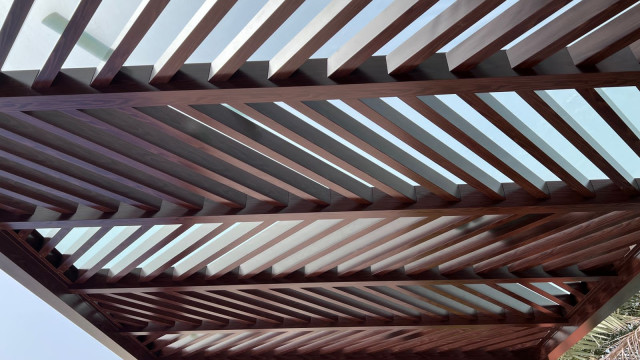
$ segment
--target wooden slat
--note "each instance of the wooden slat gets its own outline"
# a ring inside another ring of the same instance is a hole
[[[56,201],[50,197],[41,194],[26,190],[23,188],[19,189],[14,186],[0,182],[0,194],[6,197],[9,197],[15,200],[29,204],[33,206],[45,208],[59,213],[68,214],[74,212],[74,206],[66,204],[66,205],[62,202]]]
[[[334,133],[339,135],[350,143],[357,147],[401,174],[446,200],[451,201],[458,201],[458,189],[457,185],[421,162],[409,155],[393,144],[384,136],[371,129],[329,102],[308,102],[304,103],[294,102],[286,102],[290,106]],[[363,107],[357,109],[362,111],[369,118],[374,120],[378,118],[371,115],[372,111],[358,103],[354,103]],[[353,106],[354,102],[348,103]]]
[[[154,65],[149,82],[153,84],[159,84],[168,82],[203,41],[233,6],[238,0],[206,0],[165,51]]]
[[[229,229],[233,225],[229,224],[221,224],[214,229],[195,234],[191,233],[189,235],[190,238],[196,237],[198,238],[188,246],[176,253],[175,252],[167,257],[169,258],[156,258],[156,262],[152,261],[147,265],[152,266],[156,266],[154,270],[141,276],[139,280],[145,282],[151,280],[162,274],[166,270],[194,252],[220,234]],[[160,261],[160,265],[156,263]],[[175,248],[169,248],[172,250]]]
[[[384,244],[410,232],[423,226],[437,219],[437,217],[432,217],[416,222],[415,224],[405,227],[394,232],[375,241],[371,241],[356,250],[340,256],[336,256],[336,259],[323,266],[312,271],[308,276],[317,276],[337,267],[338,265],[347,263],[348,261],[376,248],[376,247],[384,245]]]
[[[602,93],[595,89],[577,89],[578,92],[600,116],[620,137],[639,157],[640,155],[640,139],[629,126],[611,106],[605,99]]]
[[[327,76],[334,78],[343,77],[350,74],[379,49],[435,3],[433,0],[405,0],[401,1],[395,1],[385,9],[347,42],[327,60]]]
[[[137,240],[145,233],[152,228],[148,226],[142,226],[125,239],[108,253],[103,256],[90,268],[80,272],[79,277],[75,281],[75,283],[83,283],[89,279],[99,271],[112,260],[116,257]]]
[[[58,265],[57,270],[58,272],[63,273],[68,269],[83,255],[92,247],[106,235],[113,228],[109,227],[101,227],[92,235],[87,239],[72,253],[65,257],[62,263]],[[77,242],[82,240],[78,239]]]
[[[480,29],[457,45],[446,54],[450,71],[466,71],[471,69],[525,32],[568,3],[570,0],[541,0],[539,1],[521,1],[517,2]]]
[[[261,265],[258,268],[254,269],[247,273],[242,275],[242,278],[246,279],[254,276],[277,263],[293,255],[336,231],[338,231],[342,228],[348,226],[351,222],[340,221],[335,224],[328,227],[324,230],[313,236],[299,243]]]
[[[311,256],[301,256],[300,259],[293,264],[284,269],[280,270],[276,276],[278,278],[284,277],[301,268],[303,268],[307,265],[345,246],[348,246],[351,242],[355,241],[364,236],[378,230],[382,227],[389,224],[398,218],[385,218],[387,219],[382,219],[374,224],[365,228],[334,243],[320,251],[316,251],[315,254],[311,254]]]
[[[594,193],[588,179],[581,173],[555,149],[549,145],[531,129],[525,125],[523,121],[519,119],[506,107],[489,94],[459,94],[460,97],[516,143],[578,193],[586,197],[593,197]]]
[[[85,151],[89,151],[104,156],[129,167],[133,169],[137,169],[158,180],[165,181],[177,187],[191,191],[207,198],[215,202],[219,202],[231,207],[240,207],[236,204],[180,179],[172,175],[156,169],[143,163],[105,147],[91,140],[82,137],[56,126],[50,124],[45,121],[30,115],[20,112],[12,112],[7,114],[13,117],[57,136],[74,144]],[[160,197],[166,200],[188,208],[196,209],[201,208],[201,204],[193,203],[180,199],[169,192],[158,189],[154,187],[139,183],[115,172],[110,170],[101,168],[101,171],[94,170],[115,180],[139,189],[145,189],[150,193]],[[89,171],[98,167],[80,159],[72,160],[73,156],[67,155],[65,160],[81,166],[86,167]],[[60,153],[63,153],[61,146],[60,148]],[[86,165],[80,165],[86,162]]]
[[[378,116],[371,116],[371,111],[366,112],[369,118],[383,128],[399,138],[448,171],[493,200],[504,200],[504,194],[501,184],[482,169],[461,155],[435,136],[411,120],[399,111],[380,99],[364,99],[360,101],[373,110]],[[415,109],[428,119],[427,107],[425,105]],[[350,101],[346,104],[358,106],[356,110],[362,112],[366,110],[357,105],[356,101]]]
[[[224,275],[240,266],[245,262],[261,254],[265,251],[283,241],[292,235],[303,229],[311,223],[310,221],[302,221],[284,232],[276,236],[272,239],[258,246],[254,247],[248,252],[237,258],[227,266],[215,270],[215,272],[207,275],[207,279],[214,279]]]
[[[279,188],[295,195],[303,199],[313,202],[323,204],[330,195],[326,189],[318,189],[320,186],[311,189],[300,181],[292,185],[271,174],[272,173],[284,173],[275,163],[269,167],[279,170],[267,173],[247,162],[243,157],[248,158],[255,158],[255,152],[249,152],[241,150],[234,152],[234,156],[230,155],[211,144],[200,139],[191,134],[187,134],[164,123],[153,116],[149,115],[150,111],[143,109],[126,108],[118,110],[137,120],[149,125],[165,134],[173,137],[197,149],[214,158],[222,161],[245,172],[247,177],[252,176],[257,177]],[[166,117],[174,117],[181,114],[171,111],[163,115]],[[323,190],[322,197],[318,192]],[[234,148],[229,147],[228,151]],[[239,143],[239,148],[243,148]]]
[[[245,206],[247,201],[246,196],[250,196],[259,201],[263,201],[278,206],[283,206],[284,204],[275,199],[227,178],[207,168],[173,153],[160,146],[155,145],[139,137],[113,126],[108,123],[86,113],[75,110],[65,110],[61,112],[82,121],[83,123],[90,124],[94,129],[114,136],[129,143],[134,146],[160,156],[168,162],[175,164],[175,166],[187,168],[214,181],[216,185],[210,186],[211,192],[219,199],[223,198],[237,206]],[[226,187],[230,188],[232,192],[223,190]]]
[[[399,74],[408,72],[414,69],[421,63],[478,21],[503,2],[505,0],[480,0],[476,1],[457,1],[452,4],[440,14],[430,21],[413,35],[386,56],[388,74]]]
[[[422,114],[433,123],[494,167],[519,185],[534,197],[542,199],[548,198],[545,182],[537,175],[514,157],[502,147],[496,143],[472,125],[469,120],[465,119],[439,99],[432,97],[411,98],[400,97],[400,99]]]
[[[303,151],[291,143],[266,129],[256,125],[244,116],[224,107],[216,105],[196,106],[196,109],[190,107],[176,106],[175,108],[219,131],[273,159],[341,195],[360,203],[369,203],[371,196],[371,188],[364,188],[347,175],[314,156]],[[305,148],[313,147],[313,143],[301,136],[260,113],[245,105],[234,104],[234,108],[239,107],[244,115],[248,116],[277,132]],[[323,198],[327,203],[330,199]]]
[[[0,157],[34,170],[47,176],[52,180],[65,182],[79,187],[86,190],[91,191],[109,198],[134,206],[147,210],[158,210],[158,208],[146,203],[141,202],[130,197],[124,196],[108,189],[85,181],[69,175],[47,166],[42,165],[20,156],[0,150]]]
[[[615,158],[608,154],[596,140],[592,139],[590,135],[584,131],[578,131],[575,127],[570,125],[568,121],[576,122],[577,120],[568,115],[548,94],[544,93],[538,94],[534,92],[526,92],[522,91],[517,93],[520,96],[561,134],[566,138],[595,165],[625,192],[631,195],[636,195],[640,193],[634,179],[623,166],[619,164]],[[557,104],[554,106],[549,104]]]
[[[619,250],[622,248],[629,250],[629,246],[637,244],[640,232],[636,231],[613,239],[609,241],[571,253],[563,257],[544,263],[542,268],[546,271],[552,271],[556,269],[569,266],[586,261],[593,258]]]
[[[613,226],[616,226],[630,219],[632,219],[637,216],[633,214],[627,214],[615,212],[603,215],[596,219],[586,221],[566,229],[560,232],[555,232],[550,235],[531,243],[525,242],[525,245],[511,250],[503,254],[477,264],[473,268],[479,272],[483,272],[495,269],[529,257],[554,248],[579,237],[584,237]]]
[[[183,280],[201,270],[201,268],[207,265],[217,258],[224,255],[227,252],[239,245],[250,239],[257,234],[264,230],[272,224],[268,222],[264,222],[239,237],[215,252],[209,255],[205,258],[196,264],[192,266],[190,263],[191,268],[183,273],[178,274],[174,271],[173,279],[177,281]]]
[[[32,6],[35,0],[24,0],[22,1],[12,1],[11,7],[7,13],[1,28],[0,29],[0,69],[3,66],[9,54]]]
[[[567,48],[573,60],[576,65],[586,65],[595,64],[612,55],[618,51],[640,39],[640,25],[637,20],[640,15],[640,6],[636,5],[622,14],[571,45]]]
[[[528,217],[525,221],[521,222],[477,236],[461,244],[454,249],[450,248],[442,251],[432,258],[428,264],[420,264],[425,267],[439,265],[439,268],[442,273],[453,273],[465,269],[460,263],[456,264],[456,260],[468,253],[485,248],[485,247],[505,240],[518,235],[529,230],[535,229],[539,226],[543,225],[557,217],[554,214],[548,215],[541,214]]]
[[[121,68],[126,61],[169,2],[169,0],[143,0],[133,13],[130,20],[125,25],[120,33],[112,45],[113,50],[109,55],[108,59],[102,62],[97,66],[93,77],[91,81],[91,86],[100,87],[108,85]]]
[[[407,273],[416,273],[436,267],[446,261],[452,260],[459,256],[460,252],[465,253],[465,250],[460,251],[468,242],[476,240],[481,242],[488,241],[499,240],[506,236],[513,223],[518,223],[524,220],[520,215],[505,215],[480,222],[474,226],[473,225],[461,231],[453,231],[449,236],[445,236],[437,241],[429,241],[429,246],[423,249],[417,250],[407,258],[397,261],[392,265],[386,265],[384,270],[377,270],[383,273],[395,267],[405,266],[415,262],[420,264],[407,270]],[[469,247],[471,251],[476,250],[477,245]],[[518,231],[517,227],[511,231]]]
[[[412,186],[373,162],[316,128],[276,105],[259,103],[248,105],[230,104],[235,108],[255,119],[266,126],[303,146],[311,152],[336,165],[385,193],[404,202],[412,202],[415,197],[415,190]],[[364,199],[371,200],[373,196],[371,187],[354,179],[363,188],[359,193],[363,198],[368,189],[369,195]]]
[[[302,0],[269,0],[230,43],[222,51],[212,62],[208,80],[212,82],[224,81],[228,80],[246,61],[283,23],[303,2]]]
[[[84,205],[105,212],[114,212],[118,209],[111,206],[102,204],[88,199],[81,194],[74,194],[69,191],[63,190],[37,182],[11,172],[0,170],[0,178],[8,179],[29,187],[34,188],[70,202]]]
[[[107,281],[114,283],[121,279],[143,262],[150,256],[169,244],[179,236],[191,227],[191,225],[183,225],[178,227],[165,236],[155,244],[117,271],[113,270],[118,268],[117,263],[110,269],[110,273]],[[121,263],[124,259],[120,259]]]
[[[333,0],[319,13],[291,40],[269,61],[269,67],[268,78],[273,80],[287,78],[293,73],[334,35],[366,6],[372,1],[370,0]]]
[[[611,242],[618,238],[640,229],[640,219],[636,218],[616,225],[590,235],[582,237],[576,240],[570,242],[566,242],[551,249],[539,253],[519,261],[514,262],[508,266],[508,270],[516,272],[526,269],[570,255],[587,248],[606,242]]]
[[[589,1],[581,1],[507,50],[508,55],[511,66],[515,68],[529,68],[534,66],[606,21],[637,1],[634,0],[591,0]]]
[[[0,129],[0,136],[44,152],[49,155],[68,163],[78,166],[91,173],[99,176],[103,176],[129,187],[143,192],[156,197],[176,204],[188,208],[199,208],[195,204],[191,204],[166,193],[133,181],[125,177],[103,168],[97,166],[53,148],[39,143],[3,129]]]
[[[32,84],[32,88],[47,88],[51,85],[85,29],[89,22],[101,3],[101,0],[82,0],[77,7],[55,46],[42,68],[38,73]]]
[[[599,216],[599,214],[593,213],[574,213],[576,214],[560,215],[561,214],[551,215],[556,219],[551,219],[548,222],[515,237],[506,239],[500,242],[489,245],[483,248],[460,257],[450,262],[450,266],[464,268],[488,261],[491,259],[499,257],[505,253],[568,229],[580,224],[591,220]]]

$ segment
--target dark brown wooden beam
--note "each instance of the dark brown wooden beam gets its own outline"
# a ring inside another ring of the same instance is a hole
[[[596,0],[580,2],[507,50],[511,65],[515,68],[525,68],[532,67],[582,36],[636,2],[635,0]]]
[[[218,222],[247,221],[313,220],[324,219],[355,219],[363,217],[440,216],[476,216],[490,214],[530,214],[553,213],[590,212],[602,213],[613,211],[640,211],[640,198],[628,196],[609,180],[593,180],[596,197],[586,199],[577,194],[560,182],[547,182],[551,197],[546,200],[535,199],[518,187],[511,184],[502,184],[505,190],[506,200],[499,202],[492,201],[467,186],[461,186],[462,201],[454,203],[446,202],[432,194],[420,194],[416,203],[408,204],[386,197],[379,200],[368,206],[341,202],[325,207],[309,207],[305,205],[293,205],[280,209],[249,208],[236,212],[217,208],[192,211],[169,207],[157,212],[150,211],[146,212],[129,208],[122,208],[116,213],[108,214],[80,209],[73,214],[37,213],[30,215],[0,214],[0,228],[11,229],[28,229],[55,227],[100,226],[175,224],[188,224]]]
[[[503,272],[481,276],[474,274],[456,274],[450,277],[445,277],[434,272],[425,272],[410,276],[394,273],[376,276],[359,273],[354,275],[339,277],[329,274],[311,279],[293,276],[282,279],[255,277],[251,279],[244,279],[231,275],[209,280],[195,276],[178,281],[162,276],[150,281],[141,281],[134,275],[123,278],[116,282],[111,282],[103,276],[97,276],[82,284],[70,286],[70,292],[81,294],[101,294],[170,291],[192,291],[270,289],[294,289],[328,287],[369,286],[401,286],[451,284],[509,283],[530,282],[568,282],[572,281],[597,282],[616,275],[608,272],[593,273],[587,274],[573,272],[565,275],[559,274],[555,276],[542,272],[529,275],[523,274],[519,277],[511,273]]]
[[[453,71],[467,71],[502,48],[569,2],[569,0],[543,0],[531,2],[518,2],[502,12],[495,18],[457,45],[446,54],[449,62],[449,69]]]
[[[368,320],[364,322],[356,322],[342,321],[338,323],[330,324],[319,322],[303,323],[279,326],[260,324],[249,326],[234,323],[224,326],[218,326],[211,324],[207,324],[200,326],[193,326],[177,325],[172,327],[153,325],[141,329],[129,326],[119,331],[122,335],[147,335],[155,333],[176,334],[236,333],[241,331],[270,332],[274,331],[283,332],[315,331],[338,330],[344,331],[361,330],[404,330],[473,327],[485,328],[500,327],[535,327],[542,328],[556,326],[564,326],[569,325],[565,319],[558,317],[541,317],[535,320],[529,320],[518,318],[510,320],[475,320],[471,321],[453,317],[447,322],[424,317],[419,320],[397,318],[392,321],[374,320]]]
[[[32,85],[33,88],[45,88],[49,87],[57,76],[65,61],[72,51],[83,32],[101,3],[101,0],[82,0],[77,6],[72,16],[58,40],[42,68],[38,73]]]
[[[0,68],[3,66],[8,56],[30,10],[35,0],[25,0],[23,1],[13,1],[0,30]]]
[[[445,54],[435,54],[409,73],[399,76],[387,75],[385,57],[372,57],[359,67],[357,71],[348,76],[335,80],[326,77],[326,60],[318,59],[309,60],[295,73],[287,79],[275,81],[267,80],[268,62],[247,62],[231,80],[214,85],[206,81],[210,64],[185,64],[170,83],[156,86],[147,84],[152,66],[124,67],[108,86],[98,89],[89,86],[94,69],[65,69],[50,89],[37,91],[31,88],[21,78],[32,76],[24,72],[4,72],[0,77],[0,111],[10,111],[101,108],[120,107],[160,106],[170,104],[194,105],[203,104],[286,101],[305,101],[344,98],[348,99],[393,96],[411,96],[468,92],[481,92],[623,86],[635,86],[640,80],[640,65],[635,57],[629,51],[623,51],[599,63],[597,69],[582,69],[575,66],[566,51],[561,51],[530,70],[524,71],[512,69],[505,52],[499,51],[467,73],[456,74],[449,72]]]
[[[108,58],[100,63],[96,68],[95,73],[91,81],[91,85],[98,87],[108,85],[137,46],[160,15],[169,2],[169,0],[146,0],[141,2],[137,9],[134,12],[130,20],[125,26],[114,42],[113,49]]]
[[[573,59],[576,65],[592,65],[597,63],[610,56],[616,52],[640,39],[640,24],[636,21],[640,15],[640,6],[636,5],[586,36],[582,38],[567,48]]]
[[[387,64],[387,69],[390,74],[399,74],[408,72],[412,70],[443,47],[502,3],[505,0],[484,0],[482,1],[456,1],[446,9],[386,56]]]
[[[209,81],[215,82],[228,80],[246,61],[297,9],[304,2],[301,0],[269,0],[261,9],[221,52],[212,62],[209,77]]]

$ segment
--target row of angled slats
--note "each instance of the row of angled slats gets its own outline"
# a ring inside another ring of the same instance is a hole
[[[350,324],[355,327],[376,328],[376,324],[392,326],[403,320],[416,321],[416,327],[428,320],[432,323],[451,318],[464,319],[472,321],[491,318],[497,320],[519,318],[523,321],[531,320],[540,315],[559,319],[564,311],[571,312],[575,305],[567,301],[571,296],[554,296],[534,284],[491,285],[400,286],[298,287],[294,289],[258,289],[132,293],[94,294],[89,298],[111,313],[134,322],[133,327],[187,325],[198,326],[205,322],[215,324],[227,333],[226,325],[235,324],[244,327],[259,326],[316,325],[324,327],[339,324]]]
[[[62,213],[74,213],[79,204],[107,212],[115,212],[122,203],[150,210],[158,209],[162,201],[191,209],[200,209],[207,203],[242,209],[255,202],[277,206],[291,205],[292,197],[318,204],[330,204],[334,193],[360,203],[373,203],[378,196],[376,191],[404,202],[417,201],[420,191],[400,177],[299,117],[305,117],[340,136],[350,144],[444,200],[455,201],[460,198],[458,185],[329,101],[311,102],[286,102],[291,111],[273,103],[187,106],[144,108],[73,110],[54,112],[9,112],[0,114],[0,155],[7,163],[0,174],[2,210],[17,213],[32,213],[38,206]],[[346,105],[489,198],[503,201],[502,184],[476,165],[382,99],[344,100]],[[550,195],[546,182],[500,145],[436,96],[399,98],[406,104],[461,143],[491,166],[511,179],[534,198],[543,199]],[[591,197],[595,194],[589,180],[562,155],[490,94],[463,94],[459,97],[581,196]],[[555,100],[546,93],[518,92],[518,96],[527,103],[623,191],[631,195],[639,193],[635,179],[603,145],[579,129],[578,120],[565,113]],[[582,89],[577,92],[609,125],[636,155],[640,154],[640,140],[597,89]]]
[[[573,42],[637,2],[628,0],[585,0],[572,7],[506,51],[512,66],[520,68],[533,66],[566,46],[577,65],[594,64],[640,39],[640,28],[636,20],[640,7],[636,6],[574,43]],[[518,1],[448,52],[447,57],[450,69],[457,71],[469,70],[569,3],[569,0],[556,1]],[[481,0],[470,2],[458,0],[387,56],[389,73],[398,74],[412,70],[422,62],[501,4],[502,0]],[[334,54],[328,60],[327,74],[332,77],[347,76],[396,35],[434,5],[437,1],[398,1],[393,2]],[[354,16],[368,4],[370,0],[347,1],[333,0],[270,61],[268,78],[281,79],[290,75]],[[209,81],[227,81],[245,62],[302,4],[302,0],[270,0],[211,64]],[[150,82],[155,84],[168,82],[233,6],[237,0],[207,0],[155,64]],[[92,83],[93,87],[107,85],[139,43],[167,4],[168,0],[142,2],[115,42],[110,58],[97,68]],[[34,87],[47,87],[51,85],[92,16],[100,4],[100,0],[82,0],[46,63],[33,83]],[[15,1],[1,31],[0,65],[7,56],[33,1]]]
[[[291,221],[161,226],[152,230],[148,227],[110,227],[94,228],[82,235],[69,234],[69,229],[61,229],[47,240],[40,253],[46,256],[54,247],[65,254],[65,261],[56,265],[57,271],[63,273],[73,265],[81,269],[76,281],[81,284],[105,268],[109,269],[108,282],[116,282],[137,268],[143,268],[138,280],[148,282],[161,275],[171,274],[175,281],[183,280],[204,270],[208,279],[216,279],[236,270],[241,278],[250,278],[269,270],[273,277],[281,278],[298,271],[309,277],[319,277],[332,270],[343,276],[349,276],[365,270],[379,276],[402,268],[410,275],[437,268],[444,274],[452,274],[470,267],[480,274],[505,267],[514,273],[539,267],[551,272],[575,266],[583,271],[607,265],[611,255],[628,252],[640,230],[640,224],[635,213],[615,212],[606,215],[583,213],[573,213],[561,215],[505,215],[429,218],[379,218],[352,220]],[[108,247],[101,240],[119,233]],[[101,253],[92,252],[92,247],[103,248]]]
[[[282,332],[250,332],[222,334],[165,335],[155,340],[153,350],[161,350],[161,356],[192,356],[200,354],[211,356],[222,353],[229,355],[246,352],[252,355],[259,355],[268,352],[279,355],[291,353],[302,354],[312,353],[329,354],[338,352],[343,353],[365,352],[370,353],[388,351],[393,353],[407,351],[413,346],[417,346],[419,351],[446,352],[455,350],[461,340],[471,337],[477,340],[460,351],[472,351],[477,350],[494,351],[498,342],[503,341],[508,344],[507,349],[522,345],[533,346],[543,338],[549,330],[548,328],[517,328],[499,328],[478,330],[460,329],[454,333],[435,330],[378,331],[372,334],[366,331],[345,331],[335,330],[292,333]]]

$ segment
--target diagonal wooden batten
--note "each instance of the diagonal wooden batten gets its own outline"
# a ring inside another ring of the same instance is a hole
[[[636,4],[623,13],[569,46],[567,49],[576,65],[593,65],[612,55],[618,51],[640,39],[640,26],[637,21],[638,16],[640,16],[640,7]]]
[[[268,79],[283,79],[288,77],[293,73],[320,48],[365,7],[372,1],[370,0],[333,0],[319,13],[286,45],[269,61],[269,66]]]
[[[171,79],[189,57],[235,4],[238,0],[206,0],[153,66],[149,82],[152,84],[160,84],[169,82]]]
[[[281,26],[285,19],[289,18],[294,12],[304,2],[301,0],[269,0],[230,43],[222,51],[212,62],[209,74],[209,81],[213,82],[224,81],[228,80],[265,41]]]
[[[615,183],[625,192],[631,195],[638,195],[640,192],[638,185],[632,175],[612,156],[596,141],[585,131],[579,130],[577,126],[571,126],[578,121],[570,115],[547,93],[525,92],[516,92],[552,126],[565,137],[581,152]]]
[[[507,50],[507,54],[512,68],[529,68],[534,66],[608,20],[635,2],[634,0],[606,0],[602,1],[584,1],[578,3]]]
[[[38,73],[33,82],[32,87],[38,89],[47,88],[51,86],[66,60],[72,51],[81,35],[101,3],[101,0],[82,0],[78,5],[64,30],[42,68]]]
[[[32,6],[35,0],[25,0],[23,1],[13,1],[6,17],[0,29],[0,69],[3,66],[10,52]]]
[[[468,71],[512,41],[568,3],[569,0],[542,0],[530,2],[517,2],[463,41],[446,53],[450,71]]]
[[[331,56],[327,61],[327,76],[334,78],[343,77],[351,73],[357,68],[369,57],[401,31],[405,27],[416,19],[436,3],[432,0],[417,1],[417,0],[395,1],[386,8],[375,18],[356,34]]]
[[[409,72],[414,69],[421,63],[439,50],[502,3],[505,0],[484,0],[480,1],[456,1],[386,56],[387,68],[389,74],[395,75]]]
[[[113,43],[113,49],[109,55],[108,59],[104,60],[97,66],[91,82],[91,86],[100,87],[108,85],[111,81],[121,69],[125,62],[130,56],[160,15],[169,2],[169,0],[144,0],[139,5],[134,12],[129,20]]]

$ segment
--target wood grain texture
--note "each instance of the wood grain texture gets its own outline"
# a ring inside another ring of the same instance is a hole
[[[283,79],[288,77],[294,72],[344,26],[366,6],[372,1],[370,0],[333,0],[316,16],[286,45],[269,61],[269,66],[268,79]]]
[[[527,68],[532,67],[611,18],[637,1],[629,0],[591,0],[578,3],[507,50],[510,63],[515,68]]]
[[[303,2],[302,0],[270,0],[261,9],[238,34],[222,51],[212,62],[209,77],[209,81],[214,82],[228,80],[246,61],[282,24]]]
[[[635,180],[619,162],[605,150],[601,146],[600,144],[587,133],[579,128],[579,125],[573,125],[577,120],[564,111],[558,103],[550,96],[546,93],[524,92],[517,92],[523,99],[591,161],[595,165],[599,168],[615,183],[624,191],[632,195],[640,193]]]
[[[13,1],[11,7],[8,12],[0,30],[0,69],[3,66],[9,54],[32,6],[35,0],[25,0],[23,1]]]
[[[521,72],[512,69],[504,52],[500,51],[481,64],[477,71],[473,71],[462,76],[451,73],[448,69],[445,54],[435,54],[424,62],[408,76],[391,76],[387,74],[384,57],[372,57],[359,67],[359,71],[337,81],[326,77],[326,61],[318,59],[309,60],[292,76],[284,81],[274,82],[267,80],[268,62],[248,62],[242,68],[243,77],[214,85],[206,81],[210,64],[185,65],[171,86],[149,86],[148,82],[151,66],[133,67],[123,67],[122,72],[128,76],[115,78],[110,85],[98,90],[87,85],[90,80],[69,70],[57,79],[57,86],[47,90],[46,95],[35,91],[23,83],[4,77],[5,86],[0,87],[0,110],[12,111],[133,107],[150,106],[261,102],[270,102],[283,100],[302,101],[397,96],[410,96],[457,93],[578,88],[618,86],[635,86],[640,80],[640,65],[635,57],[622,53],[605,60],[598,65],[600,70],[582,69],[574,65],[568,53],[560,52],[537,66],[535,72]]]
[[[627,122],[612,108],[612,101],[606,101],[610,98],[600,91],[595,89],[578,89],[577,91],[600,116],[637,155],[640,156],[640,140],[633,130],[629,126]]]
[[[118,73],[123,65],[154,23],[169,2],[169,0],[144,0],[138,7],[132,15],[130,20],[124,27],[112,45],[113,49],[107,60],[103,61],[97,66],[93,77],[91,81],[91,86],[98,87],[102,87],[108,85],[116,74]]]
[[[480,0],[476,1],[456,1],[446,9],[386,56],[388,74],[399,74],[411,71],[421,63],[459,35],[503,2],[503,0]]]
[[[534,197],[543,199],[548,197],[546,186],[544,181],[497,144],[473,127],[469,121],[465,119],[444,103],[435,97],[409,98],[400,97],[403,101],[426,116],[434,124],[464,145],[499,171],[514,181]]]
[[[468,71],[500,49],[568,3],[568,0],[555,1],[551,0],[533,1],[518,2],[500,14],[480,29],[457,45],[446,54],[450,71]]]
[[[206,38],[209,34],[235,4],[238,0],[206,0],[169,46],[154,65],[149,82],[152,84],[158,84],[167,83],[184,64],[189,57]]]
[[[37,89],[46,88],[51,85],[82,34],[84,30],[101,3],[101,0],[81,0],[68,23],[42,68],[38,73],[33,82],[32,87]]]
[[[314,102],[298,103],[288,102],[291,106],[321,125],[337,134],[357,147],[391,168],[448,201],[458,201],[458,185],[436,173],[433,169],[414,159],[396,146],[384,136],[371,129],[330,103],[326,102]],[[352,101],[345,103],[367,118],[375,122],[379,115],[359,101]]]
[[[332,78],[339,78],[348,75],[361,65],[366,59],[372,55],[383,46],[409,24],[419,17],[422,13],[428,10],[436,2],[431,0],[415,1],[417,0],[409,0],[407,1],[395,1],[385,9],[347,42],[327,60],[327,75]]]
[[[561,155],[557,150],[552,148],[539,136],[522,122],[511,110],[489,94],[460,94],[460,97],[506,135],[557,176],[578,193],[586,197],[593,197],[593,192],[589,180]]]
[[[634,5],[630,9],[568,47],[568,50],[573,60],[576,65],[588,65],[595,64],[612,55],[618,51],[640,39],[640,25],[637,20],[640,15],[640,6]]]

